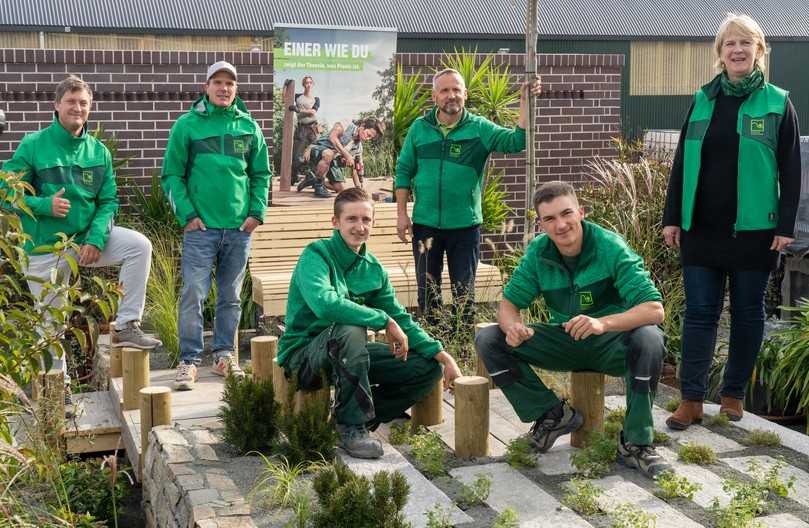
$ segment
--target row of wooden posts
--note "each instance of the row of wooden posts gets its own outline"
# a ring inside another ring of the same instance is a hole
[[[141,471],[151,429],[156,426],[172,424],[170,387],[149,387],[149,351],[132,348],[111,347],[110,360],[110,378],[123,377],[123,399],[121,407],[123,411],[139,409],[141,430]],[[455,403],[455,454],[460,457],[476,457],[489,455],[489,390],[494,387],[482,361],[478,357],[476,375],[459,377],[454,381]],[[571,405],[584,415],[586,425],[571,436],[571,445],[578,447],[583,446],[591,430],[603,430],[604,402],[604,374],[589,372],[574,372],[571,376]],[[254,381],[272,380],[276,401],[285,409],[288,405],[289,384],[282,368],[275,362],[279,338],[273,336],[259,336],[251,339],[252,376]],[[35,399],[41,389],[42,399],[54,402],[55,408],[47,416],[50,421],[62,419],[61,423],[48,423],[47,429],[60,437],[64,427],[63,373],[53,369],[39,379],[42,389],[35,388]],[[432,391],[412,408],[411,424],[415,426],[432,426],[443,422],[443,380],[439,379]],[[330,387],[326,383],[323,389],[316,391],[296,391],[292,397],[293,413],[310,403],[328,406],[330,402]],[[385,331],[375,332],[368,330],[368,340],[386,342]],[[495,323],[477,324],[476,332],[485,327]]]

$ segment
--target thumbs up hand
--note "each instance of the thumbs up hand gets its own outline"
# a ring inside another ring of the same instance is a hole
[[[66,192],[63,186],[59,191],[52,196],[52,201],[51,208],[52,216],[59,218],[64,218],[68,214],[71,205],[69,200],[60,197]]]

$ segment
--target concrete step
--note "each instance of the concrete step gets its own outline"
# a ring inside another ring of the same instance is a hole
[[[657,450],[660,455],[673,466],[674,471],[678,475],[686,478],[693,483],[702,485],[702,489],[695,493],[693,501],[704,508],[708,508],[716,497],[719,501],[720,506],[724,507],[729,503],[731,496],[722,490],[722,478],[713,472],[706,468],[698,465],[679,462],[677,453],[665,447],[658,447]]]
[[[648,513],[656,516],[656,528],[698,528],[702,525],[692,520],[671,506],[634,483],[625,480],[619,476],[612,476],[592,481],[595,485],[600,486],[605,492],[597,499],[600,506],[607,512],[612,512],[620,505],[628,502]]]
[[[792,477],[795,476],[795,483],[793,489],[789,494],[789,498],[809,508],[809,474],[803,470],[787,464],[782,469],[780,473],[781,480],[785,482]],[[756,461],[761,467],[762,471],[766,471],[776,463],[776,459],[765,455],[760,456],[753,456],[726,458],[721,460],[734,469],[749,476],[753,476],[748,468],[748,462],[752,460]]]
[[[449,474],[464,484],[471,484],[481,474],[490,474],[492,481],[491,490],[486,503],[497,512],[501,512],[510,507],[518,514],[521,527],[542,528],[584,528],[593,526],[575,512],[564,506],[560,502],[518,471],[503,462],[452,469]]]

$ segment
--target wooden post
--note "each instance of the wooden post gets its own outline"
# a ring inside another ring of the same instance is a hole
[[[288,406],[288,398],[289,384],[285,376],[284,368],[278,365],[275,356],[272,361],[272,378],[274,393],[274,400],[279,403],[281,409],[283,413]]]
[[[313,404],[327,408],[329,407],[331,397],[329,385],[325,385],[321,389],[314,391],[308,391],[298,390],[295,395],[294,402],[294,412],[299,413],[306,405]]]
[[[376,333],[372,330],[368,329],[367,332],[367,342],[375,342],[376,340]]]
[[[122,360],[121,347],[115,346],[116,334],[117,331],[115,322],[111,322],[109,326],[110,330],[110,357],[109,378],[115,378],[122,377]]]
[[[387,342],[386,330],[382,329],[384,330],[379,330],[376,334],[376,342],[388,343]]]
[[[139,392],[142,388],[149,386],[149,350],[144,350],[126,347],[122,349],[123,392],[123,399],[122,410],[132,410],[138,408],[140,399]]]
[[[476,375],[478,376],[485,377],[488,381],[489,385],[489,389],[493,389],[494,385],[488,372],[482,360],[476,350],[475,356],[476,360]],[[476,337],[481,330],[490,326],[495,326],[498,324],[493,322],[486,323],[479,323],[475,325],[475,333]]]
[[[40,430],[46,445],[55,450],[62,451],[62,435],[64,430],[65,410],[65,393],[64,372],[60,369],[52,369],[45,373],[38,374],[39,382],[39,394],[37,412]]]
[[[273,369],[274,359],[277,352],[278,338],[275,336],[258,336],[251,339],[251,353],[252,379],[257,382],[267,380],[273,380]]]
[[[287,109],[294,104],[295,80],[288,79],[284,81],[283,100],[284,112],[283,116],[275,116],[276,119],[283,119],[282,145],[274,145],[274,148],[281,148],[281,170],[279,188],[282,191],[290,191],[294,132],[293,112]]]
[[[156,386],[143,388],[139,390],[140,400],[140,422],[141,444],[141,453],[139,459],[139,481],[143,483],[143,464],[147,453],[149,433],[153,427],[161,425],[170,425],[172,420],[171,415],[171,391],[170,387]]]
[[[604,374],[596,372],[571,372],[570,405],[584,416],[584,424],[579,430],[571,434],[571,445],[578,448],[585,446],[591,431],[604,431]]]
[[[462,376],[455,379],[455,455],[464,458],[473,457],[488,456],[489,452],[489,382],[484,376]]]
[[[425,396],[422,400],[413,405],[412,410],[411,424],[415,427],[418,426],[430,426],[439,424],[443,422],[443,377],[438,379],[432,391]]]
[[[526,128],[527,132],[525,165],[526,169],[525,205],[523,247],[527,247],[529,242],[533,239],[535,230],[532,213],[534,211],[533,200],[536,184],[536,147],[535,110],[536,106],[535,97],[529,91],[526,108]],[[525,80],[530,83],[534,78],[537,72],[537,0],[528,0],[526,14],[525,48],[526,52],[525,63]]]

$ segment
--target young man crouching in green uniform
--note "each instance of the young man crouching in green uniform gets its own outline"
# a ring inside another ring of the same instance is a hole
[[[449,386],[460,372],[452,356],[442,350],[441,343],[427,335],[398,302],[385,270],[379,262],[366,248],[374,217],[374,206],[367,193],[359,188],[350,188],[339,193],[334,202],[333,237],[316,241],[305,248],[294,271],[288,295],[286,330],[279,343],[278,363],[285,368],[288,377],[294,376],[299,390],[317,390],[322,382],[320,372],[324,370],[335,386],[335,418],[342,448],[350,455],[359,458],[380,458],[383,453],[381,442],[369,437],[367,428],[394,419],[429,393],[443,373],[445,386]],[[367,343],[367,329],[386,330],[388,343]]]
[[[532,366],[554,371],[595,371],[626,378],[627,391],[625,424],[618,443],[619,460],[651,477],[671,467],[654,451],[652,406],[664,354],[663,334],[657,326],[665,319],[661,296],[644,268],[642,259],[630,249],[620,236],[595,224],[584,221],[584,211],[579,205],[573,188],[565,182],[549,182],[540,187],[533,200],[543,234],[532,241],[505,289],[497,316],[498,326],[491,326],[480,332],[476,340],[476,347],[494,382],[501,388],[523,422],[534,422],[529,438],[540,452],[548,451],[559,436],[575,431],[583,425],[583,417],[546,387],[534,372]],[[546,324],[524,324],[520,312],[542,295],[551,313],[551,321]]]

